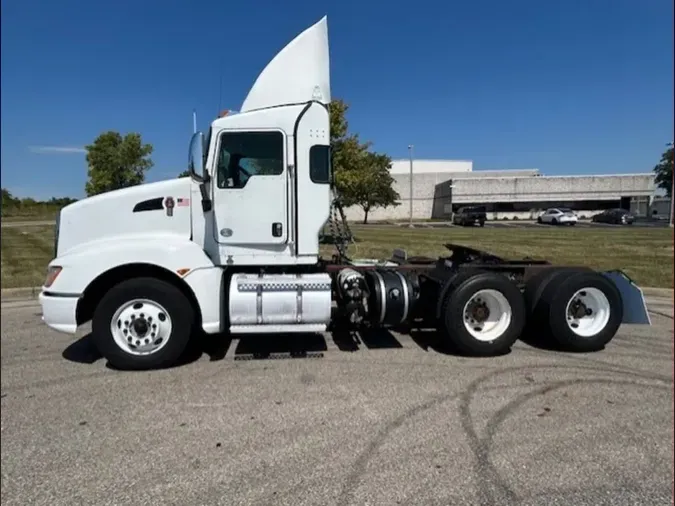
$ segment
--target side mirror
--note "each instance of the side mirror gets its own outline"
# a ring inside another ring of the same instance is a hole
[[[202,132],[196,132],[192,137],[190,144],[189,159],[188,168],[190,176],[193,180],[199,183],[199,188],[202,198],[202,208],[204,212],[211,211],[213,206],[205,184],[209,179],[208,173],[205,171],[204,148],[204,137]]]
[[[200,183],[206,182],[207,176],[204,171],[204,159],[203,155],[204,151],[204,137],[202,132],[197,132],[193,134],[190,144],[189,153],[188,170],[192,179]]]

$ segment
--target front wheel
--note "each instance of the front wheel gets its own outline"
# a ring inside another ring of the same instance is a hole
[[[507,353],[520,335],[525,325],[526,311],[523,297],[517,286],[501,274],[490,272],[475,272],[458,275],[451,283],[449,293],[443,304],[440,325],[450,342],[462,353],[478,356],[493,356]]]
[[[190,338],[194,321],[194,310],[190,302],[180,289],[170,283],[154,278],[135,278],[120,283],[107,292],[94,312],[92,323],[92,333],[94,342],[99,351],[113,367],[126,370],[144,370],[171,366],[178,360],[186,348]]]

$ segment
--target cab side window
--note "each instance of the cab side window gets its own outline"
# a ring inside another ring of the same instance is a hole
[[[313,183],[320,184],[329,184],[331,175],[331,150],[329,146],[325,145],[315,145],[310,148],[309,157],[309,162],[310,166],[309,171],[310,175],[310,179]]]
[[[279,175],[283,173],[284,167],[284,138],[281,132],[225,132],[221,133],[217,163],[217,187],[223,189],[240,189],[245,187],[251,177],[259,177]]]

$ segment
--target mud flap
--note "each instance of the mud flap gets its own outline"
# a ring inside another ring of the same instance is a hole
[[[651,325],[651,321],[644,296],[642,291],[626,274],[619,270],[614,270],[600,273],[613,282],[620,292],[623,302],[623,309],[624,311],[622,324],[640,324]]]

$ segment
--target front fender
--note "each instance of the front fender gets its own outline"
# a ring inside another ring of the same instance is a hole
[[[153,235],[142,238],[132,237],[93,242],[79,246],[62,257],[58,257],[50,262],[49,267],[61,266],[61,271],[51,285],[43,287],[43,292],[60,296],[81,297],[89,285],[100,276],[115,268],[133,264],[143,264],[155,266],[173,273],[191,289],[198,303],[201,313],[203,330],[208,333],[221,332],[220,298],[223,269],[214,264],[201,248],[195,243],[184,238],[170,235]]]
[[[62,269],[52,285],[43,289],[52,293],[80,295],[92,281],[102,274],[114,268],[129,264],[143,263],[161,267],[180,276],[179,271],[186,269],[190,271],[201,268],[214,267],[213,263],[200,247],[187,239],[173,235],[149,235],[141,238],[137,237],[122,238],[118,237],[113,240],[96,241],[83,245],[63,256],[50,261],[49,267],[58,266]]]

